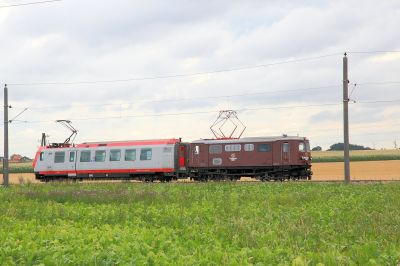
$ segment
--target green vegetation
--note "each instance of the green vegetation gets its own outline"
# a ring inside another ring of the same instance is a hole
[[[25,163],[9,163],[9,169],[10,173],[33,173],[33,171],[32,162],[27,162]],[[0,173],[4,172],[3,171],[3,166],[4,165],[0,164]]]
[[[357,150],[353,151],[350,151],[350,161],[371,161],[394,160],[400,160],[400,150]],[[327,162],[343,162],[343,151],[312,151],[312,163]]]
[[[338,143],[331,145],[328,151],[343,151],[344,149],[344,143]],[[349,144],[349,149],[352,150],[373,150],[369,147],[365,147],[361,145],[351,144]]]
[[[9,172],[12,173],[33,173],[33,170],[32,163],[30,162],[26,163],[10,163],[9,166]],[[2,175],[3,171],[3,166],[4,165],[0,164],[0,172]]]
[[[400,184],[382,184],[354,185],[303,183],[193,183],[153,184],[131,183],[97,184],[56,184],[16,186],[0,190],[0,261],[2,265],[105,265],[126,264],[221,265],[271,264],[314,265],[320,263],[327,265],[397,265],[400,261]]]

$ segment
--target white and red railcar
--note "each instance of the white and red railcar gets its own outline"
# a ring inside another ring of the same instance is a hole
[[[188,144],[182,143],[180,139],[164,139],[162,140],[145,140],[83,143],[78,145],[61,147],[53,146],[40,147],[35,157],[33,165],[35,174],[37,179],[44,181],[55,179],[135,179],[145,181],[151,181],[155,180],[168,181],[175,179],[185,175],[187,168],[187,152]]]

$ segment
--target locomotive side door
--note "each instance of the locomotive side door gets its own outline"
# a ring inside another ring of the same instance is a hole
[[[281,157],[282,155],[281,159],[282,165],[289,165],[290,163],[290,146],[289,142],[283,142],[282,145],[281,152],[282,150]]]
[[[195,166],[199,166],[200,164],[200,145],[198,144],[192,144],[192,165]]]
[[[208,167],[208,145],[206,145],[202,143],[195,143],[191,144],[191,166],[198,167]]]

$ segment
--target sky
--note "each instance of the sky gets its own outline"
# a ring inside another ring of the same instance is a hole
[[[40,143],[41,133],[45,131],[51,142],[63,142],[70,132],[54,120],[69,119],[79,132],[74,142],[170,138],[181,138],[185,141],[214,137],[209,128],[217,117],[219,110],[237,110],[239,118],[247,127],[242,137],[289,135],[309,137],[312,148],[318,145],[325,149],[336,142],[343,142],[343,111],[342,64],[344,52],[348,52],[350,102],[350,143],[377,148],[393,148],[395,140],[400,147],[400,51],[400,1],[310,1],[233,1],[198,1],[66,0],[50,3],[12,7],[1,7],[14,4],[26,3],[30,0],[0,0],[0,85],[8,83],[10,120],[27,108],[9,127],[10,154],[16,153],[33,157]],[[4,141],[1,137],[1,152]]]

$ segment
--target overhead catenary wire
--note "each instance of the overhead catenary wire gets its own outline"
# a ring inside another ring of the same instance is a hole
[[[13,4],[4,5],[0,5],[0,9],[3,8],[8,8],[24,6],[32,5],[45,4],[56,2],[60,2],[64,0],[47,0],[45,1],[41,1],[29,2]]]
[[[208,110],[206,111],[185,112],[171,113],[157,113],[153,114],[133,115],[118,115],[112,116],[92,117],[88,117],[84,118],[80,117],[74,118],[68,118],[68,120],[77,121],[100,120],[111,119],[134,118],[156,117],[171,116],[190,115],[216,113],[220,110]],[[292,109],[297,108],[318,107],[338,105],[342,103],[324,103],[322,104],[296,105],[288,106],[274,106],[262,107],[246,108],[242,108],[234,109],[238,112],[250,111],[265,110]],[[44,120],[28,121],[18,120],[14,122],[27,123],[50,123],[56,120]]]
[[[28,108],[31,110],[52,109],[74,107],[78,107],[115,106],[128,105],[140,103],[163,102],[193,101],[200,100],[214,99],[231,98],[248,96],[252,96],[268,94],[276,94],[288,92],[308,91],[315,90],[327,89],[332,88],[337,88],[342,85],[328,85],[316,87],[303,88],[295,89],[277,90],[271,91],[262,91],[251,93],[234,94],[211,96],[200,97],[180,98],[154,99],[137,100],[128,102],[114,103],[85,104],[73,105],[74,104],[64,105],[52,105],[48,106],[40,105],[33,105]]]
[[[310,61],[330,57],[339,55],[342,53],[332,53],[328,54],[306,57],[286,60],[269,63],[250,66],[235,67],[208,71],[190,73],[182,74],[175,74],[154,76],[142,77],[135,77],[120,79],[101,80],[83,81],[66,81],[44,82],[32,82],[22,83],[10,82],[6,84],[16,86],[30,86],[53,85],[71,85],[94,84],[117,83],[123,82],[140,81],[149,80],[164,79],[197,76],[222,73],[228,72],[241,71],[253,69],[269,67],[273,66],[306,61]]]
[[[327,85],[314,87],[293,89],[278,90],[266,91],[261,91],[249,93],[236,94],[232,94],[200,97],[180,98],[154,99],[141,99],[127,102],[111,103],[78,104],[56,105],[48,105],[34,104],[30,105],[29,110],[57,109],[61,109],[79,107],[94,107],[115,106],[119,106],[136,104],[141,103],[164,102],[192,101],[212,99],[217,99],[241,97],[250,96],[262,95],[267,94],[276,94],[289,92],[308,91],[336,88],[343,86],[339,84],[335,85]],[[376,82],[372,82],[350,83],[350,85],[354,86],[352,93],[356,86],[385,85],[400,84],[400,81],[396,81]],[[25,107],[12,106],[15,109],[25,109]]]
[[[115,119],[132,118],[160,117],[171,116],[191,115],[202,114],[217,113],[219,110],[209,110],[205,111],[186,112],[170,113],[157,113],[153,114],[131,115],[116,115],[112,116],[90,117],[84,117],[68,118],[68,120],[77,121],[103,120]],[[337,106],[343,104],[340,102],[334,103],[330,103],[316,104],[300,105],[280,106],[271,106],[248,108],[239,108],[234,110],[241,112],[248,111],[269,110],[290,109],[303,108],[320,107],[333,106]],[[361,101],[356,103],[367,104],[390,103],[393,102],[400,102],[400,99],[396,99],[392,100],[388,100],[366,101]],[[55,120],[43,120],[29,121],[17,120],[14,122],[27,123],[51,123]]]

